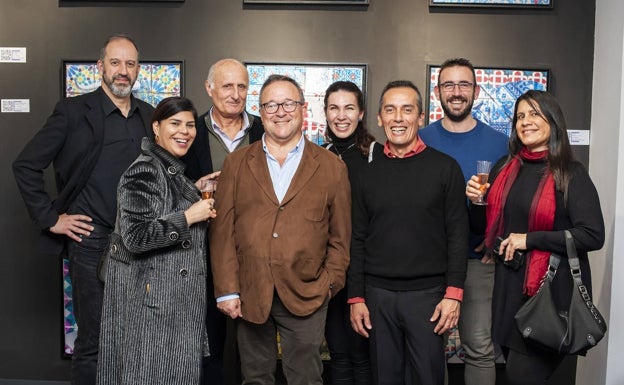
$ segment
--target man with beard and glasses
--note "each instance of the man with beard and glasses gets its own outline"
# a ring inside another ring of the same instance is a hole
[[[474,67],[469,60],[461,58],[447,60],[442,64],[434,92],[439,99],[445,114],[443,118],[430,124],[418,133],[426,144],[455,158],[462,169],[466,182],[476,173],[476,160],[486,160],[494,163],[508,152],[508,137],[471,116],[472,105],[480,92],[476,79]],[[467,251],[468,263],[459,327],[460,337],[465,354],[465,384],[470,385],[495,385],[495,358],[493,344],[491,338],[491,305],[494,280],[494,261],[490,256],[484,255],[483,234],[471,233]]]
[[[153,107],[130,94],[139,72],[138,48],[129,36],[115,35],[106,40],[97,63],[102,82],[100,87],[91,93],[59,101],[45,124],[26,145],[13,164],[15,178],[30,215],[41,232],[39,245],[43,253],[57,256],[62,253],[68,258],[73,292],[73,305],[78,331],[72,358],[71,384],[91,385],[96,383],[96,377],[103,285],[97,278],[97,265],[115,224],[117,186],[121,175],[136,158],[140,152],[141,139],[146,136],[154,137],[150,126]],[[56,180],[57,197],[53,200],[45,190],[44,171],[52,163]]]

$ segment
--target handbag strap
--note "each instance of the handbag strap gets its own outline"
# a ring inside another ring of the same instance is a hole
[[[374,147],[376,143],[377,142],[373,141],[370,143],[368,159],[368,163],[372,162],[373,158],[373,155]]]
[[[564,234],[566,243],[566,249],[568,261],[571,273],[575,283],[580,289],[582,286],[581,292],[587,292],[581,278],[580,264],[573,238],[569,230],[564,230]],[[551,252],[549,263],[549,267],[545,277],[551,281],[552,281],[559,266],[561,257],[557,254]]]
[[[580,270],[580,266],[576,248],[574,242],[573,238],[569,230],[565,230],[564,232],[566,244],[566,248],[569,265],[574,277],[575,272],[578,272],[579,279],[581,275]]]
[[[571,273],[573,280],[579,291],[584,301],[591,301],[591,298],[588,292],[586,287],[583,283],[581,275],[580,263],[578,257],[577,252],[572,235],[569,230],[565,230],[564,232],[566,243],[566,247],[569,265]]]
[[[560,258],[561,258],[558,254],[552,253],[551,253],[549,261],[549,266],[546,274],[544,278],[544,279],[548,279],[551,283],[558,269],[560,262]]]

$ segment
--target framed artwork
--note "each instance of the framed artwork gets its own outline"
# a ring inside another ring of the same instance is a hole
[[[475,67],[477,83],[480,87],[480,93],[472,108],[472,116],[486,123],[495,129],[508,135],[510,134],[515,101],[521,95],[529,90],[548,90],[550,73],[549,69],[522,69]],[[429,94],[427,101],[427,124],[438,120],[444,116],[440,102],[433,89],[437,85],[440,65],[429,65],[427,87]]]
[[[271,4],[294,5],[368,5],[370,0],[243,0],[243,4]]]
[[[183,95],[183,61],[141,61],[139,74],[133,88],[133,95],[138,98],[156,106],[160,100],[170,96],[179,96]],[[71,61],[65,60],[63,63],[63,97],[70,97],[79,95],[93,91],[100,86],[100,75],[95,61]]]
[[[483,7],[506,8],[506,7],[513,8],[553,8],[553,4],[554,0],[429,0],[429,7],[435,7],[439,6],[444,7]]]
[[[156,106],[160,100],[170,96],[181,96],[183,92],[183,61],[166,62],[154,61],[142,61],[139,74],[133,88],[133,95],[138,98]],[[62,97],[73,97],[93,91],[100,86],[100,75],[95,61],[74,61],[64,60],[62,67]],[[77,327],[73,311],[72,292],[72,287],[68,269],[69,261],[65,258],[62,263],[63,281],[63,291],[64,345],[63,352],[65,356],[70,356],[73,352],[74,342],[77,335]]]
[[[309,140],[320,145],[325,142],[326,122],[323,101],[325,91],[329,85],[336,81],[350,81],[354,83],[366,94],[366,80],[367,68],[366,64],[321,64],[313,63],[309,64],[301,63],[245,63],[249,73],[249,89],[246,110],[255,115],[259,115],[259,95],[262,84],[272,74],[286,75],[294,79],[303,89],[305,100],[308,104],[303,126],[304,133]]]
[[[92,3],[122,3],[120,2],[129,3],[181,3],[186,0],[60,0],[60,3],[71,3],[69,4],[78,3],[85,3],[83,4]]]
[[[74,344],[77,334],[77,326],[73,310],[72,293],[72,287],[69,272],[69,260],[63,257],[62,262],[63,295],[63,335],[64,339],[63,350],[63,354],[65,357],[69,357],[73,354]]]

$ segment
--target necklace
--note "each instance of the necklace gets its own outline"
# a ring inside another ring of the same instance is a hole
[[[353,143],[350,145],[342,151],[339,151],[338,147],[334,145],[331,147],[336,150],[335,151],[339,158],[339,159],[343,160],[342,155],[344,154],[349,150],[355,146],[355,143]]]

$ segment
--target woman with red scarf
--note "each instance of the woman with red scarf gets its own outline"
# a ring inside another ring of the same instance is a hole
[[[472,205],[471,210],[485,210],[485,223],[472,223],[476,227],[485,227],[485,244],[497,261],[492,309],[492,339],[503,348],[506,360],[507,384],[544,384],[561,362],[564,356],[526,344],[515,324],[514,316],[523,303],[536,293],[547,268],[551,251],[563,256],[559,269],[553,283],[554,298],[560,308],[568,308],[573,286],[567,261],[564,229],[572,233],[579,256],[583,280],[591,293],[591,275],[587,252],[601,248],[604,241],[604,225],[598,194],[584,166],[574,159],[568,138],[566,124],[560,107],[555,98],[547,92],[531,90],[525,93],[516,101],[510,140],[510,154],[495,165],[490,176],[487,206]],[[466,195],[474,203],[480,193],[477,177],[473,176],[467,185]],[[514,269],[510,261],[515,258],[520,260],[518,253],[525,253],[524,261]],[[494,251],[497,237],[501,238],[499,256]]]

